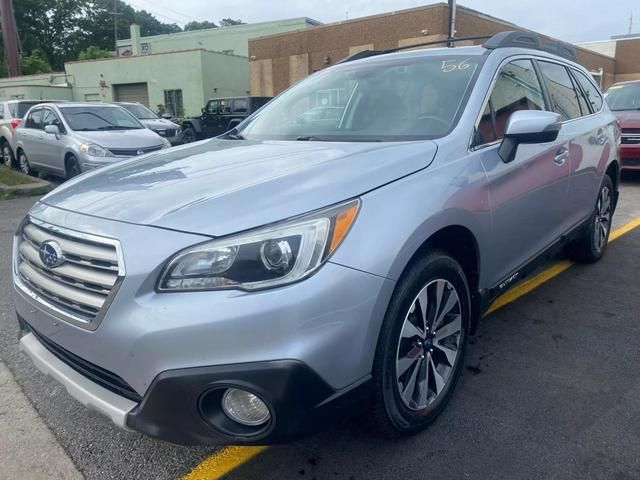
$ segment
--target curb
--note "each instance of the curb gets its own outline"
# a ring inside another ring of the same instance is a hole
[[[40,195],[48,192],[54,188],[51,182],[38,178],[34,178],[32,183],[11,186],[0,183],[0,194],[10,198],[16,196],[25,196]]]

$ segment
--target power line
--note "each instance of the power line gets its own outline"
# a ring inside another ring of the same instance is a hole
[[[194,21],[199,21],[199,19],[171,9],[163,5],[157,5],[153,3],[149,0],[140,0],[149,5],[150,5],[155,8],[157,7],[172,13],[183,17],[189,20]]]
[[[166,20],[171,21],[175,23],[181,24],[188,23],[184,20],[164,14],[158,12],[154,10],[150,10],[149,8],[135,3],[130,0],[127,0],[127,3],[136,8],[142,10],[146,10],[150,13],[157,17],[160,17]],[[195,18],[189,17],[185,17],[191,20],[197,21]]]

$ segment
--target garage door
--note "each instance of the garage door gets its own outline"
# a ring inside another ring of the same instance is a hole
[[[114,85],[114,96],[116,101],[129,102],[138,102],[144,105],[149,106],[148,90],[147,83],[134,83],[132,84],[124,84]]]

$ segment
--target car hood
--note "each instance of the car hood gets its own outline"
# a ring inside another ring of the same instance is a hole
[[[438,146],[431,141],[392,143],[342,143],[278,141],[258,142],[211,139],[132,159],[74,178],[41,200],[51,206],[108,219],[214,236],[225,235],[285,219],[352,198],[424,168],[432,162]]]
[[[640,110],[622,110],[620,111],[615,111],[613,112],[620,123],[621,128],[640,128]]]
[[[158,118],[159,119],[140,119],[140,122],[148,128],[153,130],[176,129],[178,128],[178,125],[166,119],[162,119]]]
[[[156,146],[164,144],[162,138],[155,133],[145,128],[146,129],[117,130],[105,131],[75,132],[76,136],[84,141],[97,144],[108,149],[130,149]]]

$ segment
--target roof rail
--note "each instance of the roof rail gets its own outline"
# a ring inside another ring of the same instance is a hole
[[[505,31],[495,34],[482,46],[489,50],[511,47],[526,48],[544,51],[554,54],[577,63],[578,61],[575,47],[568,43],[560,41],[552,41],[543,44],[541,37],[537,34],[531,32]]]
[[[578,63],[577,53],[575,47],[568,43],[560,41],[553,41],[543,45],[542,50],[549,52],[572,61]]]
[[[500,48],[514,47],[523,48],[530,48],[540,50],[542,49],[542,44],[540,36],[534,33],[529,32],[509,31],[503,31],[492,36],[488,41],[483,44],[483,47],[489,50]]]
[[[491,38],[490,34],[489,35],[473,36],[448,38],[441,40],[432,41],[401,46],[383,50],[365,50],[351,55],[336,63],[344,63],[364,58],[405,50],[421,47],[443,44],[447,44],[452,48],[456,42],[464,41],[483,40]]]

